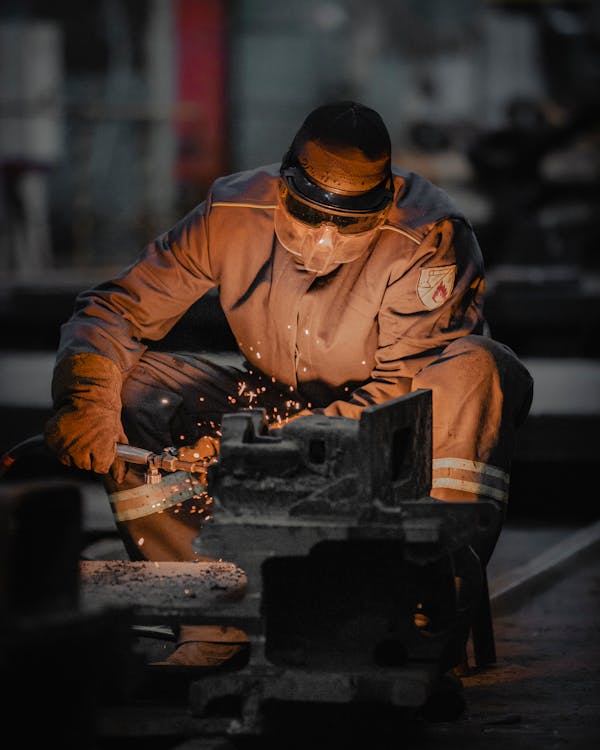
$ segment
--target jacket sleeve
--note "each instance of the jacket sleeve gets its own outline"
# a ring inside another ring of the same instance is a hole
[[[484,325],[482,308],[484,285],[483,261],[477,241],[470,225],[462,219],[445,219],[436,223],[420,243],[409,265],[396,273],[392,268],[389,281],[378,315],[379,335],[374,367],[369,380],[351,393],[348,399],[335,401],[323,410],[326,415],[359,418],[363,408],[406,394],[411,391],[413,377],[423,368],[435,360],[450,342],[471,333],[482,333]],[[445,286],[438,292],[444,301],[432,299],[432,292],[437,288],[438,280]]]
[[[62,327],[57,359],[57,363],[69,355],[90,352],[104,356],[115,362],[123,373],[134,366],[148,346],[144,341],[160,340],[184,314],[190,306],[216,284],[211,271],[207,234],[206,207],[204,202],[185,217],[168,232],[160,236],[144,249],[137,261],[116,278],[77,295],[73,315]]]

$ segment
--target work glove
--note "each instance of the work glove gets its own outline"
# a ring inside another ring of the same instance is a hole
[[[119,484],[123,480],[126,469],[124,462],[116,459],[116,443],[128,443],[121,421],[121,391],[122,381],[120,369],[109,358],[93,353],[82,353],[69,356],[58,363],[54,370],[52,382],[52,396],[55,413],[46,424],[44,434],[47,445],[64,465],[102,474],[110,473]]]
[[[218,438],[208,435],[204,435],[191,445],[178,447],[177,455],[180,460],[192,463],[204,463],[204,469],[198,473],[199,480],[206,488],[207,484],[207,474],[208,466],[218,460],[220,442]]]

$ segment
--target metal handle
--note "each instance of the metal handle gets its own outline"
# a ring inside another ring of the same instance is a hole
[[[142,464],[148,464],[153,453],[150,451],[146,450],[126,444],[117,443],[116,447],[117,457],[131,463]]]

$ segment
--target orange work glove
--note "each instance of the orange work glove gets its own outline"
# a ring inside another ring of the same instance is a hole
[[[111,473],[116,482],[122,481],[126,467],[122,461],[116,461],[116,443],[128,443],[121,422],[121,393],[122,379],[120,369],[109,358],[93,353],[82,353],[70,356],[59,362],[54,370],[52,384],[52,395],[55,413],[46,424],[44,433],[47,445],[64,465],[103,474]]]
[[[215,462],[218,458],[220,443],[219,439],[209,435],[205,435],[198,439],[193,445],[185,446],[181,446],[177,451],[178,458],[183,461],[194,463],[204,462],[204,470],[199,473],[199,479],[204,486],[207,486],[207,470],[209,465]]]

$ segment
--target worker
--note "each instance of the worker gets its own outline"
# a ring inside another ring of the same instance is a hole
[[[357,102],[336,102],[319,106],[306,117],[281,162],[222,177],[214,181],[204,201],[144,249],[138,259],[114,279],[78,295],[73,315],[62,327],[52,384],[54,412],[45,429],[46,442],[64,464],[103,474],[116,523],[132,560],[185,561],[201,559],[192,545],[202,526],[202,485],[166,473],[159,485],[145,484],[140,468],[117,460],[115,444],[127,442],[155,452],[172,445],[209,459],[217,453],[221,415],[243,408],[265,408],[272,429],[312,413],[358,419],[363,409],[420,389],[431,389],[433,406],[433,460],[432,497],[448,502],[489,500],[506,507],[515,429],[529,412],[533,380],[512,350],[490,337],[483,314],[485,264],[471,224],[445,192],[417,174],[392,166],[390,133],[378,112]],[[153,351],[152,343],[160,341],[196,301],[214,287],[245,364],[237,368],[192,352]],[[207,640],[215,645],[207,663],[231,656],[240,648],[235,628],[224,628],[222,637],[184,626],[171,663],[204,663]],[[481,555],[489,559],[495,542],[493,538]]]

